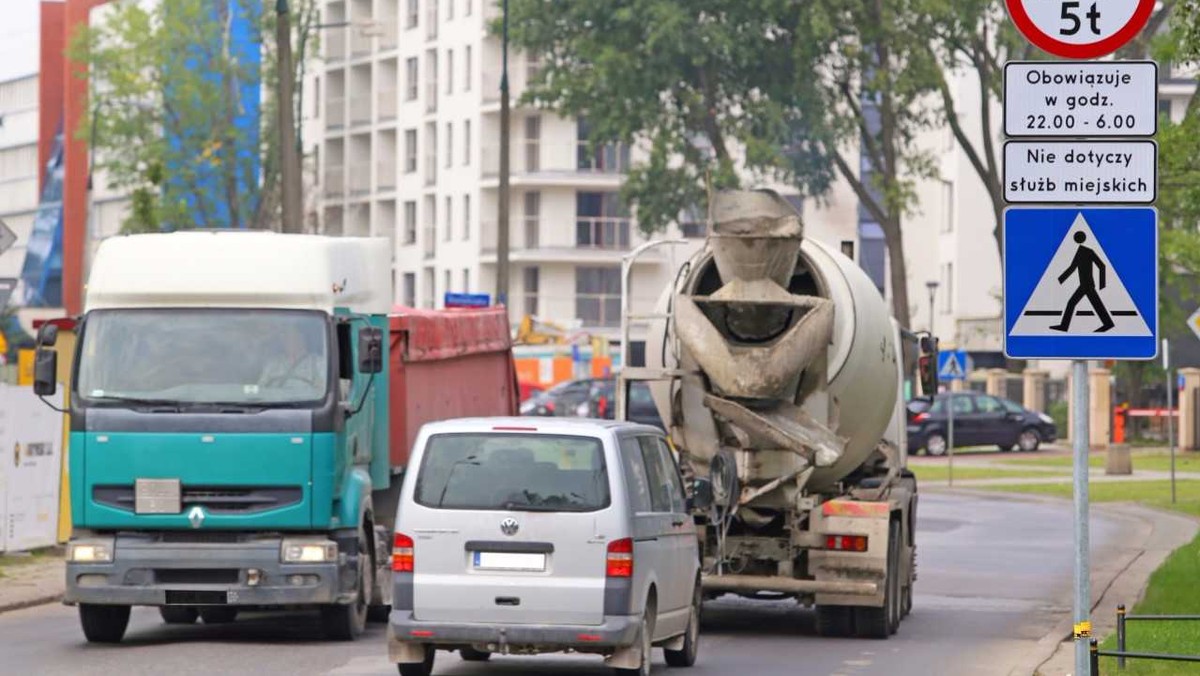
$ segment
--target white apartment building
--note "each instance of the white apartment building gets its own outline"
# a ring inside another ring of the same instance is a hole
[[[24,262],[26,247],[37,210],[39,174],[38,151],[38,76],[35,70],[0,82],[0,219],[16,236],[16,243],[0,255],[0,278],[19,278]],[[21,298],[19,292],[14,295],[14,300]]]

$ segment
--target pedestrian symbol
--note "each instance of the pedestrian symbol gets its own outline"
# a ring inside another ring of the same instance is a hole
[[[1010,209],[1006,212],[1005,247],[1006,354],[1015,358],[1153,358],[1157,350],[1157,256],[1156,211],[1148,208],[1083,209],[1073,208]]]
[[[943,381],[956,380],[961,380],[965,378],[967,367],[967,356],[965,352],[961,351],[944,351],[939,353],[938,379]]]

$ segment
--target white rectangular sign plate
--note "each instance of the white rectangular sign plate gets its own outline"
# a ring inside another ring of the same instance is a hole
[[[1050,140],[1028,141],[1007,141],[1004,150],[1004,197],[1008,203],[1062,203],[1149,204],[1155,202],[1157,182],[1157,144],[1149,140]]]
[[[1011,137],[1051,137],[1152,136],[1157,132],[1158,78],[1157,63],[1150,61],[1110,61],[1106,62],[1007,62],[1004,68],[1004,134]]]

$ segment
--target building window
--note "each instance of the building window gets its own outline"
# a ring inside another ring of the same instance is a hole
[[[465,0],[465,13],[464,11],[465,16],[471,16],[473,9],[473,0]]]
[[[852,261],[854,260],[854,255],[855,243],[851,240],[843,240],[840,244],[840,249],[841,253]]]
[[[463,158],[463,166],[470,166],[471,154],[471,124],[470,120],[464,120],[463,125],[463,145],[464,149]]]
[[[446,59],[446,67],[447,71],[446,76],[446,81],[445,94],[453,94],[454,55],[454,51],[452,50],[447,50]]]
[[[1171,118],[1172,105],[1170,99],[1159,99],[1158,104],[1158,112],[1160,116],[1169,119]]]
[[[524,313],[530,315],[538,315],[539,278],[539,268],[535,267],[527,267],[523,269],[524,285]]]
[[[523,223],[525,247],[529,249],[536,249],[539,245],[540,221],[540,192],[531,191],[524,194],[523,215]]]
[[[436,123],[427,123],[426,128],[425,157],[425,181],[426,185],[431,185],[436,182],[437,170],[437,159],[438,143]]]
[[[446,10],[446,20],[447,22],[453,19],[455,14],[455,4],[456,0],[446,0],[447,7]],[[436,2],[441,0],[432,0]]]
[[[943,307],[942,314],[953,314],[954,307],[954,272],[953,263],[947,263],[942,266],[943,270],[943,278],[941,286],[943,293]]]
[[[525,166],[524,168],[526,172],[537,172],[540,168],[540,143],[541,131],[540,116],[532,116],[525,119]]]
[[[407,245],[411,245],[416,243],[417,231],[417,202],[415,200],[404,202],[403,211],[403,216],[404,234],[403,243]]]
[[[471,214],[471,196],[468,194],[463,195],[462,238],[465,241],[469,240],[470,236]]]
[[[954,227],[954,186],[952,182],[946,181],[942,181],[942,198],[944,213],[942,227],[942,232],[948,233],[953,231]]]
[[[590,267],[582,266],[576,268],[576,316],[586,326],[612,327],[620,324],[620,269],[616,267]]]
[[[436,197],[432,195],[428,195],[424,197],[424,214],[425,226],[422,234],[424,245],[424,258],[429,259],[433,258],[436,254],[436,224],[437,220],[436,207]],[[432,276],[432,270],[428,273]],[[432,284],[432,278],[430,278],[430,284]]]
[[[446,143],[447,145],[445,157],[445,168],[451,168],[453,164],[453,158],[454,154],[453,149],[453,130],[452,123],[447,122],[445,126]]]
[[[416,306],[416,277],[415,273],[403,273],[402,304],[411,308]]]
[[[412,102],[418,98],[419,84],[419,74],[418,59],[414,57],[406,59],[405,68],[406,68],[405,99]]]
[[[577,119],[577,169],[583,171],[591,171],[605,173],[622,173],[628,171],[630,164],[630,147],[626,144],[607,144],[599,145],[592,149],[590,139],[590,128],[585,117]]]
[[[681,233],[685,238],[704,238],[707,234],[707,216],[705,212],[695,206],[682,211],[678,220]]]
[[[443,279],[443,294],[450,293],[452,286],[451,271],[448,269],[444,270]]]
[[[464,64],[464,91],[471,91],[472,85],[472,73],[473,53],[472,46],[469,45],[465,47]]]
[[[417,171],[417,129],[407,129],[404,135],[405,141],[404,154],[405,152],[404,169],[405,173],[413,173]]]
[[[630,223],[627,208],[620,200],[617,192],[577,192],[576,197],[576,246],[582,248],[625,249],[629,247]]]
[[[418,27],[419,15],[419,0],[407,0],[406,23],[406,29],[412,29]]]
[[[449,196],[444,196],[444,231],[443,235],[444,241],[451,241],[452,237],[452,198]]]
[[[469,269],[465,268],[462,270],[462,274],[463,284],[462,289],[463,293],[470,293],[470,274]]]

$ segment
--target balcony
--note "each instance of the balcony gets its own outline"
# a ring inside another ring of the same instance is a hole
[[[380,191],[391,191],[395,189],[396,185],[397,171],[395,158],[380,160],[377,164],[377,186]]]
[[[630,219],[626,217],[598,217],[576,216],[576,248],[615,250],[627,250],[630,246]]]
[[[371,122],[371,96],[365,92],[356,94],[350,98],[350,120],[351,124],[365,124]]]
[[[618,187],[629,165],[629,156],[627,148],[623,153],[615,151],[612,146],[604,146],[594,154],[588,153],[586,144],[569,143],[551,144],[536,142],[531,143],[517,138],[510,143],[510,172],[513,177],[537,177],[538,182],[559,182],[572,185],[584,183],[610,189]],[[495,180],[499,175],[499,143],[484,144],[481,150],[481,177]]]
[[[384,52],[392,51],[398,48],[399,18],[394,15],[390,16],[386,15],[379,18],[378,22],[380,30],[378,46],[379,51]]]
[[[339,197],[345,195],[345,170],[343,165],[326,164],[323,180],[324,195],[327,197]]]
[[[371,189],[371,166],[369,162],[357,162],[350,165],[349,180],[350,178],[349,191],[351,195],[362,195],[370,193]]]
[[[343,128],[346,122],[345,101],[344,97],[337,97],[331,96],[327,98],[325,114],[325,124],[327,129],[336,129]]]
[[[346,48],[346,27],[335,27],[327,30],[322,37],[324,44],[324,57],[327,63],[335,63],[344,61],[347,57]]]
[[[398,89],[385,89],[378,92],[377,112],[379,120],[393,120],[397,118],[398,104]]]

